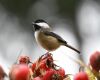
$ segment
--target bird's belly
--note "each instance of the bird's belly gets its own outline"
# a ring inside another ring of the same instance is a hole
[[[39,36],[38,40],[40,41],[38,41],[42,47],[49,51],[52,51],[58,48],[60,45],[57,39],[51,36],[46,37],[44,36]]]

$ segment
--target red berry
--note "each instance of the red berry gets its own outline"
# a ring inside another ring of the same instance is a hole
[[[74,80],[89,80],[88,75],[84,72],[80,72],[78,73],[74,76]]]
[[[47,60],[44,60],[40,62],[39,67],[41,69],[46,71],[50,69],[49,65],[47,64]]]
[[[100,52],[98,51],[94,52],[90,57],[90,64],[93,69],[94,70],[98,72],[99,72],[100,68]]]
[[[33,63],[32,66],[32,71],[34,74],[34,72],[36,68],[36,63]]]
[[[41,75],[39,65],[39,63],[37,61],[33,63],[31,68],[33,73],[33,76],[36,77],[40,75]]]
[[[39,67],[41,69],[45,70],[46,71],[50,69],[50,68],[54,68],[53,58],[52,57],[50,53],[48,53],[46,54],[40,58]]]
[[[30,62],[30,58],[27,56],[20,56],[19,63],[22,64],[29,64]]]
[[[53,75],[56,73],[55,70],[51,69],[52,70],[46,71],[46,72],[43,76],[43,80],[52,80]]]
[[[32,64],[32,71],[34,76],[36,77],[44,74],[45,72],[46,71],[47,71],[52,68],[54,68],[54,65],[52,55],[49,53],[42,55],[36,62]]]
[[[57,72],[60,76],[64,77],[65,75],[65,70],[62,68],[61,68],[57,70]]]
[[[58,73],[56,70],[52,69],[51,69],[47,71],[46,72],[43,76],[42,80],[63,80],[64,78],[59,74]]]
[[[13,66],[9,74],[10,80],[30,80],[30,71],[27,65],[23,64],[18,64],[20,65],[13,65]]]

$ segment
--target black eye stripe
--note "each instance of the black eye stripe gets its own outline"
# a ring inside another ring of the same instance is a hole
[[[39,25],[35,24],[34,23],[34,27],[35,31],[42,29],[41,28]]]

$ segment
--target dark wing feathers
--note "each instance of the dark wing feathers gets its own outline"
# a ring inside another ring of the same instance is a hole
[[[58,41],[60,41],[62,43],[67,44],[67,42],[61,37],[55,33],[46,31],[44,31],[44,33],[45,35],[54,37],[58,39]]]

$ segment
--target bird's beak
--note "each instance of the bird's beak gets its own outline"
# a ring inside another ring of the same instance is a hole
[[[34,21],[33,23],[32,21],[32,25],[35,25]]]
[[[35,30],[35,26],[34,28],[35,23],[33,22],[32,21],[32,25],[34,32]]]

